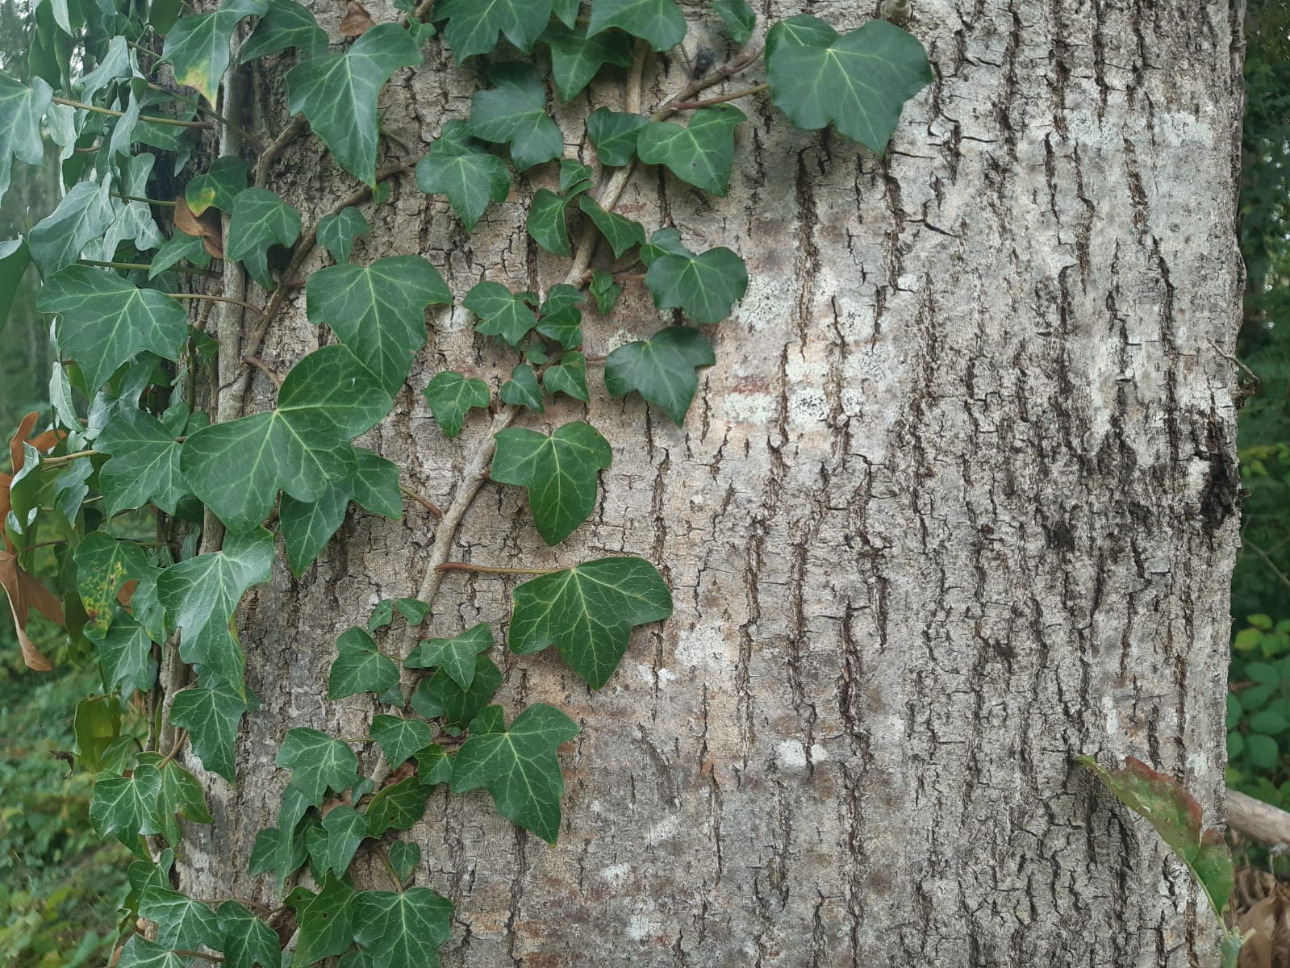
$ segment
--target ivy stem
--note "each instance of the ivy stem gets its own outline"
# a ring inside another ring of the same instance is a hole
[[[180,729],[177,734],[177,738],[170,751],[165,757],[157,766],[158,770],[164,767],[178,756],[188,735],[186,730]]]
[[[503,567],[477,565],[465,562],[444,562],[437,565],[435,571],[446,572],[452,571],[504,575],[548,575],[557,573],[561,569],[542,569]]]
[[[188,128],[210,130],[216,126],[211,122],[202,122],[184,121],[172,118],[140,115],[138,121]],[[55,96],[51,99],[53,103],[61,104],[75,108],[116,117],[122,117],[126,113],[117,110],[105,108]]]
[[[177,956],[193,958],[192,957],[216,963],[223,963],[225,958],[219,955],[206,953],[194,950],[174,950],[172,953]]]
[[[245,301],[228,297],[195,293],[168,293],[169,296],[176,299],[218,302],[239,306],[250,311],[260,314],[262,310],[250,303]]]
[[[437,517],[441,518],[445,515],[443,510],[407,485],[400,481],[399,487],[401,492],[405,495],[423,506],[431,513]]]
[[[170,201],[113,192],[112,197],[128,201],[133,201],[142,202],[161,207],[175,207],[177,203],[174,201]]]
[[[258,369],[266,375],[274,384],[277,389],[281,390],[283,380],[269,367],[259,358],[253,356],[243,356],[241,361]]]
[[[664,120],[681,109],[678,105],[687,103],[695,94],[714,86],[748,68],[762,56],[761,46],[750,49],[720,69],[709,74],[662,102],[651,116],[651,120],[658,121]]]
[[[693,110],[718,105],[761,93],[770,89],[766,82],[745,89],[703,100],[695,101],[679,101],[671,102],[670,106],[674,111]]]
[[[386,852],[382,847],[376,846],[372,850],[382,864],[394,885],[399,893],[403,893],[404,887],[402,880],[399,878],[390,861]]]
[[[40,462],[43,467],[59,466],[72,462],[78,459],[86,457],[97,456],[99,452],[92,450],[86,450],[47,458]]]
[[[259,138],[234,123],[216,111],[204,105],[197,99],[187,97],[155,83],[149,82],[148,89],[166,94],[176,100],[194,107],[199,112],[213,119],[222,125],[237,133],[242,139],[252,145],[258,153],[264,152],[264,146]]]
[[[256,165],[254,176],[254,187],[262,188],[266,185],[269,166],[283,150],[299,137],[305,127],[305,120],[303,114],[294,116],[269,146],[262,151]]]
[[[90,266],[111,268],[129,271],[148,271],[153,267],[149,264],[103,261],[80,259],[79,264]],[[175,271],[208,276],[213,276],[217,274],[207,269],[197,267],[179,266],[174,266],[170,268]]]
[[[1290,588],[1290,577],[1286,576],[1276,564],[1267,551],[1250,541],[1247,537],[1243,536],[1242,541],[1244,547],[1252,551],[1260,558],[1261,558],[1282,584]]]

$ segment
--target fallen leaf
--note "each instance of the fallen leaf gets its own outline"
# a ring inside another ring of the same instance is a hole
[[[59,624],[63,623],[61,604],[55,596],[29,575],[18,567],[16,555],[8,551],[0,551],[0,583],[7,595],[13,620],[26,666],[36,671],[50,671],[53,665],[36,647],[26,632],[29,609],[34,607],[51,620]]]
[[[180,195],[176,199],[174,222],[176,229],[185,234],[201,238],[206,252],[214,258],[224,259],[220,211],[214,208],[208,208],[200,217],[195,215],[189,207],[184,196]]]
[[[1253,905],[1238,921],[1238,931],[1247,938],[1241,949],[1237,968],[1290,968],[1290,890],[1284,885],[1278,885],[1274,893]]]
[[[0,534],[3,534],[3,524],[11,510],[10,489],[13,478],[24,466],[24,442],[43,452],[53,448],[66,434],[62,431],[48,430],[31,439],[27,439],[39,416],[38,412],[30,412],[23,418],[17,431],[8,443],[12,468],[12,474],[0,472]],[[5,547],[12,551],[12,546],[5,537]]]
[[[349,37],[359,37],[370,28],[376,24],[367,10],[358,0],[349,0],[346,7],[346,13],[340,24],[339,31],[342,36]]]

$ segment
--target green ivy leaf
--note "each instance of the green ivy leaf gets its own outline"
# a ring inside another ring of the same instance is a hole
[[[419,186],[424,193],[444,195],[468,232],[472,231],[490,202],[503,202],[511,189],[510,173],[503,161],[486,151],[479,140],[468,136],[466,121],[449,121],[444,127],[441,136],[432,143],[426,155],[416,165],[416,177]]]
[[[363,213],[352,206],[347,206],[337,213],[324,216],[318,223],[317,234],[317,242],[327,248],[335,262],[342,264],[348,262],[352,250],[353,240],[357,236],[371,234],[371,227]]]
[[[589,38],[583,33],[558,23],[551,23],[540,38],[550,47],[552,62],[552,74],[561,98],[568,102],[580,93],[606,63],[625,68],[631,64],[631,42],[624,34],[612,32]]]
[[[181,454],[181,470],[192,491],[235,532],[255,528],[269,515],[279,489],[300,501],[318,501],[329,482],[353,478],[355,451],[344,442],[368,430],[389,412],[392,400],[371,372],[344,346],[331,345],[316,350],[297,363],[283,382],[276,409],[199,429],[187,438]],[[228,475],[228,467],[238,467],[238,475]]]
[[[599,471],[610,466],[613,451],[603,437],[589,423],[573,422],[561,426],[549,437],[525,428],[508,428],[496,434],[497,448],[492,462],[491,477],[496,482],[526,487],[537,531],[550,546],[564,539],[588,517],[595,506]]]
[[[575,351],[566,351],[557,365],[549,366],[543,374],[542,379],[545,389],[552,394],[561,393],[584,402],[589,402],[589,394],[586,381],[586,360],[582,353]]]
[[[274,283],[269,271],[267,256],[269,250],[275,243],[288,247],[294,244],[301,232],[301,219],[299,213],[273,192],[258,187],[242,190],[234,200],[224,252],[228,259],[242,261],[256,282],[265,289],[271,289]]]
[[[655,51],[667,50],[681,43],[686,33],[686,19],[674,0],[592,0],[588,34],[593,36],[612,27],[617,27],[632,35],[647,40]]]
[[[183,348],[187,332],[187,314],[179,302],[156,290],[141,290],[110,271],[75,265],[64,269],[47,282],[40,294],[37,307],[41,312],[58,314],[57,333],[62,351],[76,359],[88,387],[97,389],[123,364],[145,350],[171,360],[177,360]]]
[[[176,83],[196,89],[212,105],[216,105],[220,81],[230,62],[230,43],[235,26],[243,17],[264,15],[269,9],[265,0],[225,0],[219,10],[182,17],[166,36],[161,59],[173,65]]]
[[[236,901],[226,901],[218,908],[217,925],[223,937],[222,943],[216,946],[223,954],[225,968],[280,968],[282,958],[280,940],[275,931]]]
[[[156,943],[145,940],[141,935],[135,934],[127,940],[116,963],[116,968],[188,968],[188,961],[182,958],[169,949]]]
[[[445,898],[427,888],[415,887],[402,892],[364,891],[358,894],[356,907],[357,919],[356,942],[371,953],[373,968],[401,968],[412,965],[436,968],[440,965],[437,949],[451,938],[453,905]]]
[[[745,0],[711,0],[711,4],[721,18],[732,41],[738,46],[746,44],[751,37],[756,23],[756,14]]]
[[[538,164],[560,157],[564,150],[563,134],[546,112],[547,89],[534,68],[526,64],[503,64],[494,68],[490,76],[496,87],[473,94],[468,130],[471,135],[493,143],[508,143],[511,148],[511,157],[517,169],[524,171]]]
[[[423,392],[436,421],[447,437],[454,438],[460,435],[468,412],[472,409],[485,409],[489,406],[490,396],[487,384],[480,378],[467,378],[454,370],[437,373]]]
[[[415,753],[420,778],[424,784],[433,785],[449,782],[451,777],[452,758],[439,744],[432,744]]]
[[[96,832],[101,836],[114,835],[129,848],[137,849],[139,835],[161,833],[161,821],[158,811],[158,800],[163,779],[155,767],[140,765],[128,776],[100,776],[95,783],[89,808],[89,819]]]
[[[598,311],[602,316],[607,315],[611,312],[622,290],[614,281],[611,273],[597,269],[592,271],[592,278],[589,290],[595,301]]]
[[[104,178],[101,184],[90,181],[76,183],[59,202],[55,210],[31,228],[27,238],[30,254],[40,271],[45,279],[76,262],[84,248],[92,241],[103,237],[114,220],[114,211],[109,193],[110,179]],[[109,273],[99,271],[102,275],[116,278]]]
[[[591,196],[585,195],[579,199],[580,207],[590,218],[611,245],[615,258],[619,258],[634,245],[645,245],[645,233],[640,223],[604,209]]]
[[[254,31],[239,51],[239,62],[244,64],[254,59],[279,53],[290,48],[295,48],[301,62],[327,53],[328,39],[326,33],[318,27],[313,14],[305,7],[291,0],[268,0],[268,12],[261,18]]]
[[[96,773],[106,768],[103,759],[105,751],[120,737],[121,717],[120,702],[115,696],[98,696],[81,699],[76,706],[73,723],[76,761],[79,768]]]
[[[212,675],[227,682],[239,694],[246,694],[242,679],[244,658],[232,624],[233,615],[244,593],[253,585],[268,581],[274,556],[272,535],[263,528],[250,532],[235,532],[227,535],[221,551],[198,556],[168,567],[157,579],[158,598],[165,609],[168,621],[181,632],[180,658],[196,667],[204,685]]]
[[[711,343],[700,331],[686,327],[671,327],[656,334],[648,340],[633,342],[619,347],[609,354],[605,368],[605,385],[612,396],[622,396],[634,390],[647,400],[662,407],[677,426],[681,426],[698,386],[696,368],[715,365],[715,357]]]
[[[421,719],[404,719],[388,715],[377,715],[373,719],[370,729],[371,738],[380,745],[391,768],[396,768],[416,753],[431,744],[431,732],[429,726]]]
[[[421,624],[431,613],[431,608],[429,604],[414,598],[404,597],[393,600],[396,609],[404,618],[411,627]]]
[[[53,92],[49,85],[39,77],[33,77],[30,88],[0,72],[0,115],[7,119],[0,129],[0,197],[7,193],[11,179],[12,158],[16,158],[30,165],[43,165],[45,160],[45,149],[41,131],[41,121],[50,105]]]
[[[157,944],[170,949],[196,950],[202,946],[214,947],[222,941],[215,912],[206,904],[177,891],[153,885],[147,888],[140,899],[139,916],[157,924]]]
[[[335,700],[369,691],[379,695],[384,693],[399,682],[399,671],[393,660],[381,653],[376,643],[365,630],[352,626],[337,639],[338,657],[332,664],[328,684],[328,700]]]
[[[399,484],[399,469],[397,465],[365,448],[354,447],[358,469],[352,482],[353,500],[370,512],[397,521],[402,515],[402,496]]]
[[[399,23],[381,23],[369,29],[343,54],[313,58],[292,68],[286,76],[290,110],[294,114],[303,112],[314,130],[324,141],[341,167],[370,186],[375,185],[378,132],[377,100],[380,90],[397,69],[421,64],[423,58],[417,41]]]
[[[508,405],[528,407],[538,412],[544,411],[542,394],[535,371],[529,364],[525,363],[514,366],[510,379],[501,386],[500,396],[503,402]]]
[[[123,616],[118,616],[105,636],[95,642],[101,666],[104,689],[111,691],[120,687],[125,696],[136,690],[148,692],[156,682],[157,664],[151,656],[152,638],[143,626]]]
[[[493,636],[487,623],[480,622],[452,639],[434,638],[421,641],[404,662],[405,668],[439,668],[464,690],[470,690],[474,680],[478,655],[490,649],[493,644]]]
[[[322,820],[322,827],[326,832],[326,851],[321,867],[322,871],[331,870],[343,875],[348,868],[357,848],[366,835],[367,825],[363,815],[359,814],[352,806],[342,804],[332,808]]]
[[[192,747],[205,769],[218,773],[231,783],[235,781],[235,747],[239,724],[243,713],[256,707],[255,698],[251,693],[244,699],[231,684],[220,683],[211,688],[187,688],[175,694],[170,711],[170,724],[188,729]]]
[[[481,3],[477,0],[441,0],[435,8],[434,20],[448,20],[444,33],[458,63],[472,55],[492,52],[497,46],[499,33],[504,34],[509,41],[522,51],[529,52],[542,33],[551,15],[552,9],[551,0],[489,0]]]
[[[162,785],[157,807],[162,827],[162,834],[171,845],[178,845],[182,834],[180,819],[195,823],[212,824],[213,820],[208,808],[203,788],[195,776],[173,760],[168,761],[160,753],[140,752],[137,762],[158,768],[162,778]]]
[[[531,307],[537,304],[536,296],[530,292],[513,293],[499,282],[482,281],[473,287],[462,302],[464,307],[483,319],[482,323],[476,323],[476,331],[483,335],[499,336],[515,348],[537,324],[537,319]]]
[[[569,256],[571,251],[565,217],[566,210],[571,201],[547,189],[539,189],[535,194],[530,207],[526,222],[527,232],[541,247],[554,254]]]
[[[582,315],[579,306],[584,298],[582,293],[576,286],[561,283],[551,286],[540,310],[541,318],[536,328],[539,334],[560,344],[564,349],[571,349],[581,344],[583,340],[581,328]]]
[[[213,161],[207,171],[194,177],[185,190],[186,203],[194,215],[201,216],[210,206],[225,212],[232,212],[234,203],[238,195],[248,187],[249,165],[240,158],[222,157]]]
[[[300,932],[293,965],[302,968],[325,958],[342,954],[353,944],[355,929],[355,903],[358,893],[341,878],[333,874],[326,874],[319,892],[296,909]]]
[[[652,122],[639,114],[617,112],[601,107],[594,110],[587,120],[587,131],[602,164],[613,167],[620,167],[629,164],[635,156],[639,131]]]
[[[476,659],[475,674],[469,689],[464,690],[442,669],[420,683],[411,700],[414,711],[428,719],[439,718],[445,727],[464,729],[487,704],[503,679],[499,669],[485,654]]]
[[[884,20],[873,20],[842,36],[824,21],[804,13],[775,24],[767,31],[766,61],[771,100],[796,127],[813,131],[833,123],[840,134],[877,152],[883,151],[899,120],[902,107],[934,79],[922,44],[905,31]]]
[[[627,647],[632,627],[669,618],[673,609],[670,592],[654,567],[644,559],[612,557],[592,561],[520,584],[513,592],[514,608],[508,634],[509,647],[517,654],[532,654],[554,644],[568,665],[594,689],[601,688],[612,675]]]
[[[646,276],[646,283],[658,309],[680,308],[693,320],[702,324],[716,324],[730,315],[734,305],[746,292],[748,280],[746,268],[739,256],[729,249],[722,247],[710,249],[697,256],[680,246],[682,254],[666,253],[645,259],[649,267]],[[658,240],[660,233],[656,232],[651,241]]]
[[[322,269],[312,274],[306,282],[307,313],[310,321],[327,323],[358,360],[373,372],[391,396],[398,392],[407,375],[416,351],[427,342],[425,307],[434,304],[452,304],[453,295],[434,266],[420,255],[380,258],[367,267],[347,264]]]
[[[316,501],[301,502],[286,494],[281,497],[279,508],[279,527],[286,548],[288,563],[293,575],[300,577],[310,566],[343,523],[351,497],[351,488],[345,484],[329,483]]]
[[[150,502],[168,514],[174,514],[178,502],[187,492],[180,471],[179,458],[181,446],[155,417],[137,410],[121,409],[112,416],[95,442],[95,449],[112,457],[100,469],[99,476],[106,514],[113,515],[124,509],[141,507]]]
[[[410,776],[398,782],[383,788],[371,800],[364,815],[367,828],[367,835],[378,838],[390,830],[408,830],[416,824],[424,814],[431,788],[423,783],[415,776]]]
[[[419,844],[412,842],[396,841],[387,848],[388,859],[398,878],[402,881],[407,881],[413,874],[420,863],[421,851]]]
[[[666,122],[651,122],[639,131],[637,141],[637,154],[642,161],[649,164],[663,164],[678,178],[716,196],[723,196],[727,193],[733,160],[734,130],[747,117],[737,107],[727,104],[695,111],[686,127]]]
[[[554,844],[557,839],[561,817],[560,803],[564,782],[557,755],[558,746],[578,735],[578,727],[565,713],[541,703],[528,707],[516,717],[509,730],[476,734],[474,730],[459,751],[453,766],[451,785],[454,794],[485,787],[491,793],[499,814]],[[501,707],[491,707],[497,710],[496,716],[500,721]]]
[[[86,634],[105,633],[112,622],[118,592],[127,581],[142,579],[153,571],[139,543],[128,540],[117,540],[103,531],[95,531],[85,537],[74,553],[77,570],[77,588],[87,616]]]
[[[176,231],[173,236],[163,243],[151,260],[148,278],[149,282],[180,262],[186,260],[194,266],[203,267],[209,265],[211,257],[205,250],[202,239],[196,236],[191,236]]]
[[[339,795],[358,781],[358,758],[347,744],[317,730],[306,728],[294,728],[288,730],[275,761],[277,765],[292,770],[291,783],[310,804],[319,806],[329,788]]]

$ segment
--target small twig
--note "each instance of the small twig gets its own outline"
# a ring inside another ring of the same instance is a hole
[[[249,302],[228,297],[194,293],[168,293],[171,298],[192,300],[217,302],[236,305],[260,315],[263,311]]]
[[[685,103],[696,94],[713,86],[745,70],[762,56],[762,47],[756,47],[747,51],[739,57],[663,101],[651,116],[651,120],[662,121],[680,109],[676,106],[678,102]]]
[[[670,106],[674,111],[693,110],[718,105],[767,91],[770,87],[766,82],[749,88],[703,100],[695,101],[677,101],[671,102]]]
[[[197,111],[213,119],[236,133],[255,148],[258,153],[263,152],[264,146],[258,137],[247,131],[214,110],[206,106],[197,99],[189,98],[158,84],[148,82],[148,89],[169,95],[176,100],[194,107]]]
[[[435,570],[441,572],[465,572],[504,575],[547,575],[554,574],[561,569],[543,569],[521,568],[476,565],[468,562],[444,562],[437,565]]]
[[[280,390],[283,382],[281,378],[259,358],[254,356],[242,356],[243,362],[258,369],[268,377],[274,384],[277,389]]]
[[[445,515],[443,510],[410,487],[400,481],[399,488],[403,494],[419,503],[435,516],[441,518]]]
[[[1213,349],[1222,357],[1245,372],[1254,382],[1257,387],[1261,386],[1261,380],[1255,372],[1248,366],[1237,358],[1221,349],[1212,338],[1209,342]]]
[[[254,187],[264,188],[267,181],[268,169],[277,156],[303,132],[306,123],[303,115],[295,115],[287,125],[267,148],[262,151],[256,165],[254,179]]]
[[[178,204],[174,201],[170,201],[114,192],[110,195],[121,200],[142,202],[161,207],[174,207]]]
[[[379,846],[373,846],[373,852],[381,862],[398,892],[402,893],[404,889],[403,882],[398,876],[391,863],[384,849]]]
[[[202,122],[184,121],[166,117],[140,115],[138,121],[189,128],[209,130],[214,128],[215,124],[211,122]],[[124,116],[125,112],[114,110],[59,97],[53,97],[51,102],[97,113],[118,117]]]
[[[186,729],[180,729],[176,740],[171,750],[161,762],[156,766],[159,770],[175,759],[181,750],[188,735]]]
[[[150,264],[115,262],[84,259],[79,259],[78,263],[83,265],[119,269],[125,271],[149,271],[153,268]],[[207,276],[216,276],[219,274],[207,269],[198,267],[174,265],[167,270]]]
[[[46,467],[59,466],[85,457],[98,456],[99,452],[92,450],[85,450],[67,454],[45,458],[41,462],[41,467]]]
[[[1290,577],[1283,573],[1266,551],[1248,539],[1243,537],[1243,546],[1247,548],[1259,556],[1279,580],[1279,581],[1290,589]]]

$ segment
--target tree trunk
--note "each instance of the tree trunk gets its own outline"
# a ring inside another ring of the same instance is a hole
[[[1232,346],[1241,311],[1242,274],[1234,230],[1242,94],[1239,3],[916,0],[908,29],[929,48],[937,80],[912,103],[885,158],[823,132],[797,132],[765,101],[747,101],[729,196],[708,199],[654,168],[634,174],[619,209],[649,226],[676,225],[694,249],[727,244],[747,259],[752,285],[732,319],[710,329],[718,352],[682,430],[637,398],[610,399],[594,363],[592,404],[559,403],[527,426],[588,418],[615,448],[597,513],[565,544],[549,550],[536,535],[519,489],[485,484],[454,540],[448,557],[487,565],[564,566],[605,553],[638,553],[658,565],[677,601],[671,620],[637,630],[618,674],[594,694],[549,654],[502,657],[505,706],[542,700],[567,711],[583,730],[561,753],[568,783],[559,845],[552,848],[497,817],[485,793],[437,797],[412,835],[424,848],[417,879],[457,905],[445,966],[1176,966],[1217,964],[1212,917],[1181,863],[1073,762],[1075,755],[1136,756],[1180,778],[1216,816],[1223,787],[1228,585],[1237,541]],[[399,523],[353,511],[328,552],[298,581],[280,563],[239,613],[250,684],[262,701],[241,731],[237,787],[206,773],[216,826],[189,828],[181,885],[199,897],[271,897],[271,879],[245,875],[255,831],[272,825],[288,773],[271,762],[286,729],[299,725],[363,736],[375,708],[369,699],[324,700],[336,637],[382,598],[417,594],[437,520],[412,502]],[[524,234],[525,201],[550,173],[517,180],[518,199],[491,209],[484,229],[467,237],[445,203],[403,176],[359,243],[358,261],[415,251],[438,265],[459,299],[481,277],[540,291],[563,279],[567,264],[540,251]],[[455,442],[432,423],[420,390],[442,368],[501,381],[515,361],[476,336],[461,306],[430,313],[432,333],[391,416],[362,442],[399,463],[416,490],[446,506],[489,428],[478,413]],[[425,67],[395,75],[383,124],[416,157],[447,119],[464,116],[475,80],[434,40]],[[440,589],[428,633],[449,636],[480,620],[503,632],[515,578],[451,574]],[[285,152],[269,180],[310,222],[353,188],[314,138]],[[631,284],[612,318],[586,317],[588,355],[652,333],[661,323],[644,286]],[[728,56],[724,35],[693,23],[684,58],[647,61],[645,109],[688,82],[702,46]],[[299,291],[268,336],[262,359],[280,373],[319,342]],[[247,109],[277,131],[287,123],[274,59],[247,80]],[[768,21],[809,10],[845,31],[868,18],[855,4],[763,1]],[[559,111],[569,147],[590,163],[581,102]],[[256,372],[247,412],[270,406],[272,385]],[[594,97],[618,109],[622,83],[609,79]],[[340,7],[316,11],[334,37]]]

